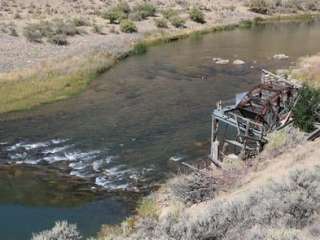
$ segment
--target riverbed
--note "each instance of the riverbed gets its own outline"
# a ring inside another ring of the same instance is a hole
[[[275,70],[293,65],[299,57],[320,52],[320,21],[277,23],[259,25],[249,29],[239,29],[200,36],[196,36],[183,40],[153,47],[144,55],[131,57],[121,62],[94,82],[84,93],[69,100],[42,106],[28,112],[20,112],[2,115],[0,127],[0,161],[21,164],[52,166],[56,167],[63,162],[67,174],[88,180],[94,186],[101,187],[109,191],[139,191],[164,180],[171,174],[170,158],[191,161],[206,157],[209,151],[210,115],[217,101],[230,99],[237,93],[249,89],[259,82],[261,69]],[[0,226],[0,239],[29,239],[32,233],[49,227],[58,219],[78,223],[83,233],[87,236],[93,234],[104,223],[117,223],[129,215],[130,211],[125,199],[111,199],[87,200],[85,204],[65,207],[45,206],[51,194],[47,194],[47,198],[42,198],[42,204],[34,206],[28,201],[0,201],[0,211],[5,213]],[[225,64],[217,64],[212,58],[222,58],[230,61]],[[275,54],[286,54],[289,58],[284,59],[274,59]],[[232,64],[236,60],[242,60],[245,64]],[[18,196],[20,192],[15,190],[10,193]],[[0,192],[4,184],[0,182]]]

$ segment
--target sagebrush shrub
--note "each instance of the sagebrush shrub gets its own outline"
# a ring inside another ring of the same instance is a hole
[[[120,0],[117,5],[117,9],[118,9],[123,12],[127,14],[129,14],[131,11],[131,9],[127,1],[121,0]]]
[[[122,20],[120,23],[120,30],[123,32],[128,33],[132,33],[137,32],[137,28],[134,22],[129,20]]]
[[[171,19],[170,18],[178,15],[178,12],[174,9],[169,9],[171,8],[164,10],[162,12],[163,17],[167,19]]]
[[[263,14],[271,14],[276,12],[283,13],[294,13],[298,11],[298,10],[303,11],[315,11],[320,9],[320,1],[318,0],[264,0],[249,0],[249,7],[252,11]]]
[[[198,8],[194,7],[189,11],[190,18],[195,22],[201,23],[205,23],[205,17],[204,13]]]
[[[42,41],[43,35],[42,35],[40,30],[35,28],[34,25],[27,25],[23,30],[23,34],[28,41],[32,42],[41,43]]]
[[[62,46],[63,45],[67,45],[68,43],[66,35],[62,34],[55,34],[57,35],[53,35],[48,38],[48,42],[50,42],[50,43]]]
[[[192,174],[188,175],[182,175],[175,178],[168,182],[168,186],[171,192],[172,196],[185,203],[186,204],[192,204],[201,202],[206,201],[211,199],[215,196],[216,188],[215,180],[212,176],[205,174]]]
[[[102,13],[102,17],[110,21],[111,24],[118,24],[123,20],[127,18],[128,18],[128,14],[126,13],[122,10],[116,7]]]
[[[153,197],[149,197],[147,198],[143,198],[139,204],[137,210],[138,215],[145,218],[152,218],[156,219],[158,216],[158,210],[156,202],[154,198]]]
[[[86,19],[82,17],[77,17],[73,19],[73,22],[76,27],[85,26],[90,26],[90,22]]]
[[[174,16],[169,19],[169,20],[172,25],[177,28],[183,28],[185,24],[185,20],[182,17],[178,16]]]
[[[83,239],[79,232],[78,231],[77,226],[74,224],[70,224],[65,221],[61,221],[63,222],[56,222],[54,227],[52,229],[48,230],[35,234],[33,234],[32,240],[79,240]]]
[[[155,16],[157,10],[155,6],[153,4],[149,3],[141,3],[143,4],[139,4],[134,7],[133,11],[138,12],[142,18],[143,19],[145,19],[149,17]]]
[[[160,19],[156,19],[154,20],[155,24],[158,28],[168,28],[168,24],[166,19],[162,18]]]
[[[310,240],[304,231],[310,226],[314,224],[320,212],[320,167],[318,166],[311,170],[300,170],[292,171],[287,177],[276,182],[271,182],[257,190],[249,192],[244,192],[231,199],[210,200],[199,209],[185,211],[176,218],[169,215],[166,219],[161,219],[148,227],[141,226],[129,239],[163,239],[196,240],[210,239],[223,240],[236,240],[240,239],[251,240]],[[313,234],[318,234],[315,230]]]
[[[271,10],[271,4],[267,1],[269,0],[250,0],[249,3],[249,7],[251,11],[263,14],[269,14]]]
[[[92,29],[93,32],[99,34],[103,34],[103,27],[102,26],[97,24],[93,24]]]

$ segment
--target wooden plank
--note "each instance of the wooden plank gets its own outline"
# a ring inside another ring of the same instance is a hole
[[[243,148],[244,146],[244,145],[234,140],[226,140],[224,141],[232,145],[236,146],[240,148]],[[251,151],[255,150],[255,149],[248,146],[246,146],[246,149]]]
[[[317,129],[310,133],[307,138],[308,141],[313,141],[319,137],[320,137],[320,128],[317,128]]]

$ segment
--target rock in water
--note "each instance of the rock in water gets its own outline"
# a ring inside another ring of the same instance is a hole
[[[217,58],[213,58],[213,61],[217,64],[228,64],[230,61],[227,59]]]
[[[245,64],[245,61],[238,59],[236,60],[234,60],[233,63],[235,65],[240,65]]]
[[[290,57],[284,54],[275,54],[273,57],[273,58],[278,60],[287,59]]]

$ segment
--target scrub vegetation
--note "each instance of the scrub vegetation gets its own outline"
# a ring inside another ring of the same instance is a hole
[[[320,121],[320,115],[319,117],[320,109],[320,91],[317,89],[312,89],[312,88],[308,86],[304,86],[300,91],[300,96],[298,101],[293,111],[294,115],[294,124],[301,129],[306,132],[310,132],[314,130],[314,123]]]
[[[288,0],[284,1],[274,0],[250,0],[248,5],[251,10],[258,13],[264,14],[285,13],[295,13],[301,11],[316,11],[320,10],[320,1],[318,0],[303,0],[305,1],[297,0]]]
[[[118,226],[104,225],[96,238],[91,238],[96,240],[153,239],[182,239],[186,240],[205,239],[229,240],[234,239],[244,239],[248,240],[265,239],[282,240],[286,239],[305,240],[315,240],[320,238],[320,221],[319,217],[320,205],[320,168],[316,160],[319,151],[303,158],[298,155],[288,154],[281,158],[269,159],[274,161],[281,160],[276,167],[290,166],[288,172],[279,170],[271,172],[274,167],[270,166],[258,172],[259,176],[253,172],[251,180],[226,193],[221,194],[219,183],[215,184],[218,188],[217,194],[206,200],[200,201],[190,206],[176,200],[170,190],[166,194],[166,203],[150,198],[143,200],[137,210],[137,215],[128,219]],[[51,230],[36,234],[32,240],[50,240],[53,233],[59,232],[56,227]],[[64,234],[71,232],[74,236],[74,225],[69,225],[70,230],[63,230]],[[71,237],[73,238],[60,238],[68,240],[77,240],[81,237]],[[300,161],[297,168],[292,167],[292,163]],[[306,151],[310,151],[310,146],[306,146]],[[270,180],[268,177],[274,176],[274,180]],[[162,192],[158,194],[162,196],[166,193]],[[190,178],[196,176],[191,174]],[[275,177],[274,173],[279,174]]]
[[[78,230],[76,225],[67,223],[68,222],[65,221],[61,222],[56,222],[54,227],[50,230],[46,230],[37,234],[33,234],[32,240],[59,240],[57,239],[66,240],[77,240],[82,239],[82,238]]]

